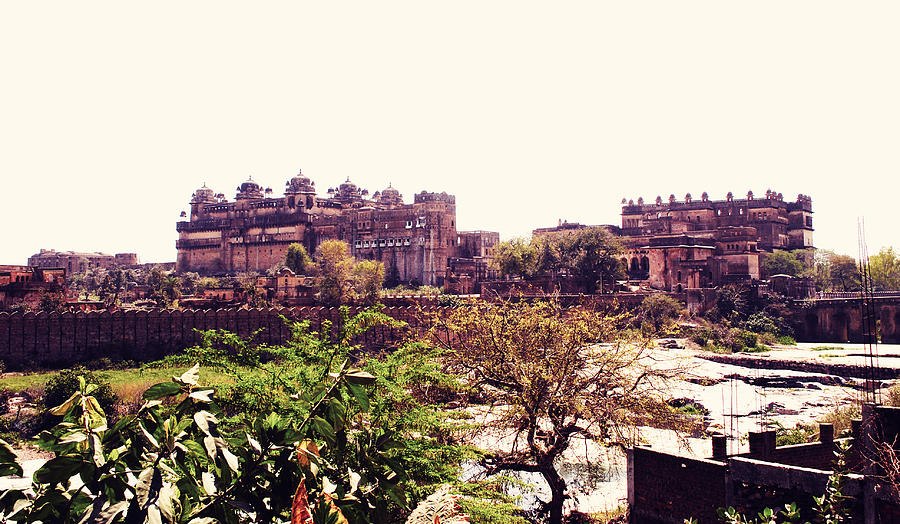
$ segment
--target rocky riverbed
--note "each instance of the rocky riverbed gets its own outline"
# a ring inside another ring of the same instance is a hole
[[[747,433],[777,424],[790,428],[800,424],[811,424],[838,407],[847,406],[859,401],[865,376],[866,349],[860,344],[803,344],[780,347],[764,354],[718,355],[684,347],[686,341],[678,340],[668,348],[658,347],[654,354],[660,367],[684,366],[688,369],[685,378],[673,384],[672,395],[698,404],[709,411],[703,419],[708,433],[723,433],[729,436],[729,453],[748,452]],[[570,489],[568,508],[590,513],[611,510],[626,503],[626,479],[624,454],[617,449],[599,447],[592,441],[575,441],[565,455],[565,462],[561,467]],[[656,449],[700,457],[711,456],[711,440],[707,437],[681,439],[670,432],[646,428],[641,432],[644,442]],[[900,372],[900,346],[880,345],[879,350],[880,386],[887,387]],[[533,503],[536,497],[547,499],[550,494],[537,474],[527,474],[520,477],[534,486],[533,492],[523,491],[523,506]],[[498,437],[492,443],[480,438],[477,445],[497,449],[510,443]],[[478,468],[472,467],[467,470],[468,475],[478,475]]]

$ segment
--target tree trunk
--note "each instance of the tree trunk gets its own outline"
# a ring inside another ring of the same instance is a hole
[[[548,468],[542,469],[541,474],[547,482],[551,491],[551,498],[550,502],[546,504],[550,524],[561,524],[563,515],[563,507],[566,497],[565,492],[566,488],[566,484],[564,480],[552,466]]]

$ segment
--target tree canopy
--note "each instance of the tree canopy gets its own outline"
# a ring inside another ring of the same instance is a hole
[[[329,305],[337,305],[355,302],[371,305],[375,303],[380,295],[385,277],[385,267],[380,261],[370,260],[364,260],[357,262],[350,254],[348,246],[345,242],[334,240],[328,240],[319,245],[315,253],[318,269],[318,298],[320,302]]]
[[[883,247],[878,253],[869,257],[869,269],[873,286],[877,290],[896,290],[900,289],[900,256],[894,251],[893,247]]]
[[[623,270],[616,256],[624,250],[621,241],[602,227],[592,227],[537,236],[528,241],[516,239],[499,243],[495,248],[494,262],[501,274],[529,279],[549,274],[567,276],[576,281],[581,289],[586,292],[595,292],[604,282],[608,283],[623,277]]]
[[[761,272],[764,279],[776,275],[783,274],[793,276],[800,276],[805,268],[804,261],[797,256],[797,254],[791,251],[773,251],[775,252],[763,254],[761,266]]]
[[[821,291],[855,291],[860,289],[860,274],[857,262],[853,257],[838,254],[828,250],[817,250],[815,257],[815,276],[817,289]]]
[[[494,452],[485,463],[488,472],[519,471],[539,473],[549,485],[553,497],[542,507],[552,522],[561,522],[567,484],[558,471],[556,462],[575,438],[595,439],[610,444],[632,444],[637,436],[636,427],[652,421],[674,428],[678,422],[665,402],[662,386],[675,372],[652,365],[648,358],[647,340],[628,338],[623,328],[628,319],[624,316],[610,316],[579,308],[561,308],[557,302],[491,303],[478,300],[437,319],[432,335],[433,342],[447,351],[443,359],[449,370],[466,379],[484,403],[494,407],[490,424],[516,437],[512,448]]]
[[[290,269],[296,274],[305,274],[310,268],[312,261],[304,247],[298,243],[293,243],[289,245],[285,258],[284,265]]]

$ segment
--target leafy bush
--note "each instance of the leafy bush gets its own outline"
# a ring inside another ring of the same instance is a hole
[[[98,385],[92,394],[104,412],[111,412],[112,408],[118,400],[110,385],[99,376],[84,367],[79,366],[74,368],[63,370],[49,379],[46,383],[42,399],[43,404],[47,409],[51,409],[62,404],[78,391],[79,383],[79,376],[83,377],[87,382]]]
[[[851,420],[861,418],[861,410],[859,404],[850,404],[852,405],[838,406],[836,405],[832,410],[821,417],[818,422],[829,423],[834,426],[834,435],[841,438],[849,436],[851,432]]]
[[[792,428],[788,428],[776,422],[776,445],[779,446],[793,445],[814,442],[818,431],[817,427],[811,424],[798,424]]]
[[[781,336],[780,336],[776,339],[778,344],[785,345],[797,345],[797,343],[795,339],[791,336],[785,335]]]
[[[9,411],[9,400],[13,395],[12,391],[5,387],[1,387],[0,390],[0,415],[5,414]]]
[[[712,329],[705,327],[698,327],[691,330],[688,335],[689,339],[700,346],[706,346],[711,340],[715,340],[715,334]]]
[[[777,337],[771,333],[759,333],[758,336],[758,344],[771,345],[777,344]]]
[[[778,327],[775,320],[765,313],[761,312],[757,312],[749,316],[747,320],[743,324],[744,329],[751,331],[758,334],[768,333],[774,335],[778,333]]]
[[[684,307],[679,301],[663,293],[655,293],[646,297],[641,303],[638,309],[640,319],[648,331],[661,332],[670,327],[683,311]]]
[[[354,515],[343,513],[352,522],[359,522],[363,516],[377,514],[385,521],[397,521],[412,506],[434,492],[436,486],[447,483],[459,488],[460,463],[480,457],[475,449],[455,444],[454,435],[461,425],[436,409],[434,404],[452,395],[458,387],[455,377],[445,374],[438,363],[439,352],[420,344],[408,344],[377,358],[373,356],[365,359],[351,342],[367,330],[379,324],[398,326],[397,321],[372,309],[351,317],[347,308],[341,307],[342,321],[335,326],[325,321],[320,331],[313,331],[309,321],[293,322],[285,320],[292,334],[291,339],[281,346],[261,345],[224,331],[204,331],[202,344],[165,359],[162,364],[184,364],[193,361],[216,370],[219,375],[214,384],[221,432],[239,438],[252,429],[258,420],[275,415],[293,427],[312,417],[315,438],[325,443],[320,452],[322,462],[333,465],[338,472],[326,475],[333,484],[339,478],[349,483],[348,468],[371,480],[388,474],[397,488],[376,490],[365,497],[375,510],[354,509]],[[311,397],[351,364],[371,380],[364,384],[352,383],[339,387],[333,400],[325,399],[324,414],[310,414],[317,397]],[[389,446],[377,453],[359,446],[382,445],[380,438],[390,435]],[[335,501],[343,509],[343,501]]]
[[[223,434],[213,390],[199,385],[199,365],[170,382],[154,385],[144,393],[145,403],[137,415],[124,417],[111,427],[93,394],[99,389],[79,376],[77,392],[51,413],[63,421],[40,436],[39,445],[56,456],[35,472],[31,488],[6,490],[0,500],[0,518],[22,523],[45,522],[212,522],[235,523],[248,520],[269,522],[312,517],[317,522],[327,522],[342,514],[354,522],[370,520],[365,515],[384,515],[386,497],[406,505],[398,483],[407,476],[386,453],[396,442],[391,435],[375,428],[361,428],[343,441],[341,434],[348,424],[365,413],[349,406],[350,398],[367,405],[367,390],[375,378],[344,363],[333,376],[300,395],[296,402],[309,408],[305,417],[295,421],[270,413],[252,418],[240,434]],[[8,444],[0,441],[0,475],[22,475],[22,468]],[[360,460],[351,468],[321,456],[316,440]],[[77,476],[80,480],[76,488],[68,481]]]
[[[683,414],[701,416],[705,416],[709,415],[710,411],[697,401],[687,398],[679,398],[668,401],[668,404],[679,413]]]

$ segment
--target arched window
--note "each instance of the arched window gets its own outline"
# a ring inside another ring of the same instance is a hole
[[[649,272],[650,266],[649,262],[649,258],[647,256],[643,256],[640,261],[640,267],[642,272]]]
[[[630,267],[630,271],[633,272],[638,272],[639,270],[639,261],[637,257],[635,257],[631,259]]]

